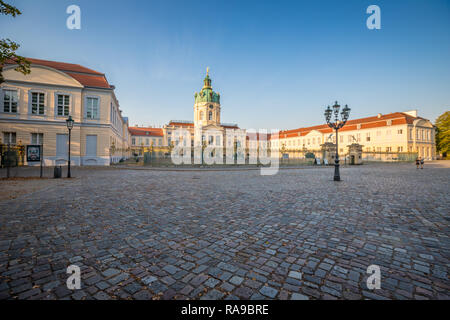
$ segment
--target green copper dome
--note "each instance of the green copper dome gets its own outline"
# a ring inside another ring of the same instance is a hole
[[[207,68],[207,72],[206,76],[204,80],[204,85],[200,93],[195,93],[195,103],[206,102],[213,102],[221,104],[220,103],[220,94],[213,91],[211,85],[211,80],[209,76],[209,68]]]

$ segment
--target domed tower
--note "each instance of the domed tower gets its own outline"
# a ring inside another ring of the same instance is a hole
[[[199,93],[195,92],[194,115],[194,123],[195,127],[202,127],[210,125],[220,126],[220,94],[213,91],[211,85],[211,80],[209,76],[209,68],[207,68],[207,72],[206,76],[204,80],[204,85],[202,89]]]

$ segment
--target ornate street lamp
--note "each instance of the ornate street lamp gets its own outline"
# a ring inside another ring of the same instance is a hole
[[[66,121],[67,127],[69,131],[69,136],[68,155],[68,169],[67,178],[71,178],[71,157],[70,159],[71,153],[71,130],[72,130],[74,125],[74,121],[70,115],[69,114],[69,118]]]
[[[324,113],[327,123],[329,127],[335,130],[336,134],[336,147],[335,162],[335,166],[334,181],[340,181],[339,163],[338,142],[338,130],[342,128],[346,123],[349,117],[350,111],[351,110],[346,104],[341,113],[341,120],[339,120],[339,116],[340,106],[336,100],[335,105],[331,109],[329,105]],[[334,121],[331,120],[333,112],[334,114]]]

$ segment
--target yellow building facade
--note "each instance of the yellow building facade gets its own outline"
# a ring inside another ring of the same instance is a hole
[[[348,152],[348,146],[354,143],[362,145],[364,154],[385,154],[379,159],[386,160],[394,160],[400,154],[414,153],[427,160],[432,160],[436,159],[435,129],[430,120],[418,116],[417,110],[403,112],[398,112],[353,120],[349,120],[345,126],[338,132],[338,147],[340,156],[345,156]],[[326,124],[317,126],[281,131],[277,139],[271,139],[271,143],[277,146],[281,153],[287,154],[291,157],[301,157],[308,151],[315,153],[320,152],[322,145],[328,142],[336,143],[336,135]]]
[[[0,85],[0,136],[2,144],[21,145],[43,144],[43,161],[46,166],[57,165],[66,165],[68,160],[68,130],[66,124],[66,120],[70,114],[75,122],[71,135],[71,165],[108,165],[130,157],[130,137],[128,129],[128,119],[122,116],[119,104],[114,92],[115,87],[109,84],[104,74],[78,65],[58,62],[34,59],[28,59],[31,63],[31,74],[24,75],[14,70],[16,65],[12,62],[5,65],[2,72],[6,81]],[[25,164],[32,165],[35,163],[27,163],[25,158]]]

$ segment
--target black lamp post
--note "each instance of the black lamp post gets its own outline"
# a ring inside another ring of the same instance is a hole
[[[335,130],[336,134],[336,147],[335,162],[335,166],[334,181],[340,181],[339,163],[338,142],[338,130],[343,127],[346,123],[349,117],[350,111],[351,110],[346,104],[341,113],[341,120],[339,120],[339,116],[340,106],[337,101],[333,107],[332,106],[333,110],[328,106],[324,113],[327,123],[329,127]],[[334,112],[334,123],[331,119]]]
[[[67,127],[69,131],[69,136],[68,155],[68,169],[67,178],[71,178],[71,157],[70,159],[71,153],[71,130],[72,130],[74,125],[74,121],[70,115],[69,114],[69,118],[66,121]]]

